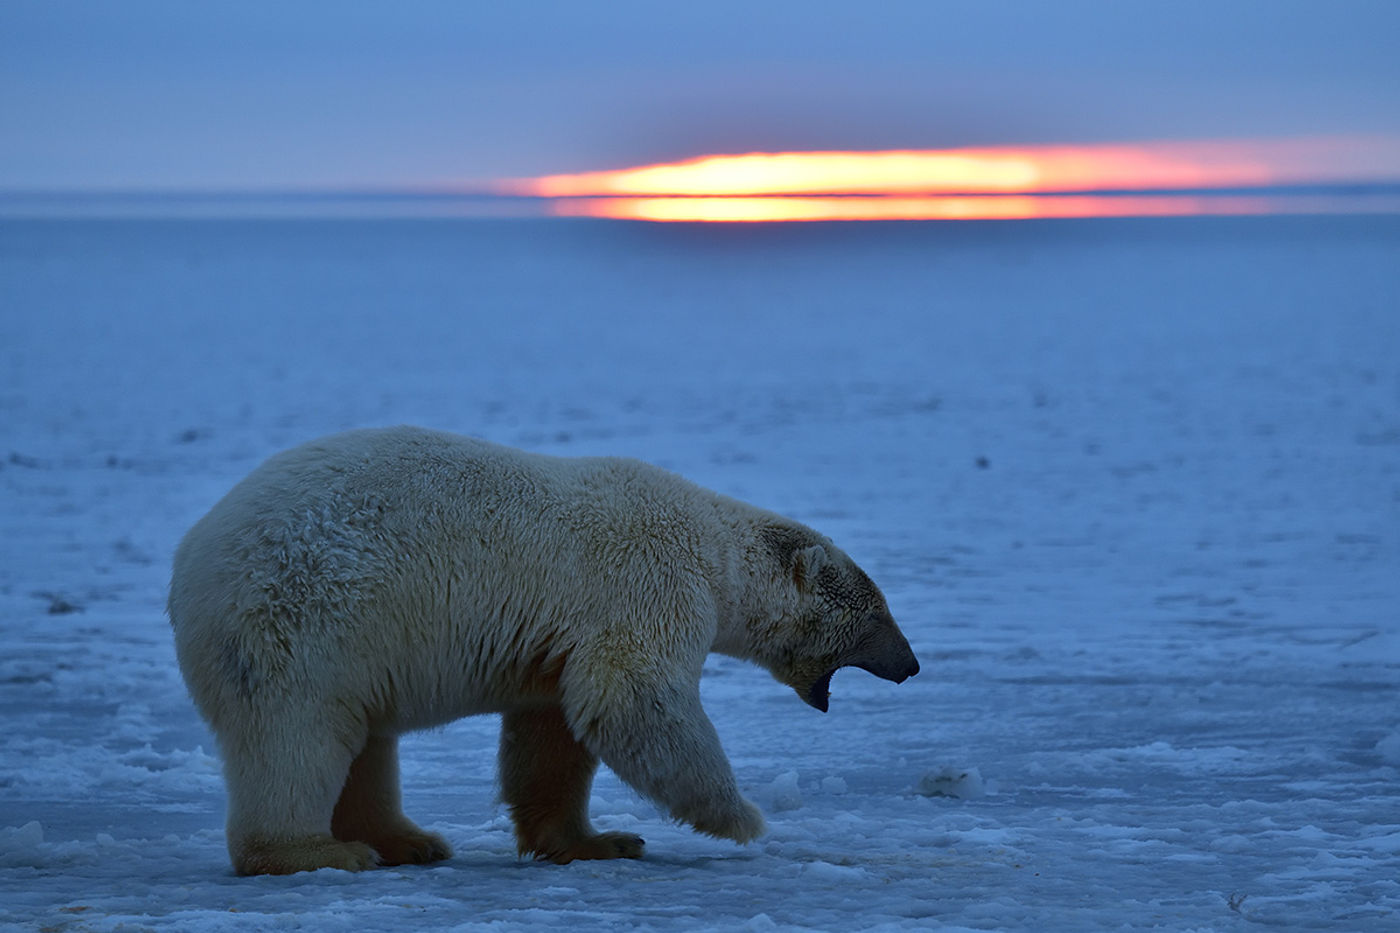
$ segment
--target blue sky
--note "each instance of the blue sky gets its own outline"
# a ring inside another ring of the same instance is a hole
[[[0,189],[428,186],[504,177],[610,168],[712,152],[820,148],[926,148],[1015,143],[1400,132],[1400,4],[1391,0],[1054,1],[940,0],[667,3],[647,2],[279,2],[197,3],[184,0],[5,0],[0,6]]]

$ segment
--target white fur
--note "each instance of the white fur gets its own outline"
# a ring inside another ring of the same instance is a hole
[[[606,458],[556,459],[454,435],[404,427],[333,435],[275,456],[240,483],[189,531],[176,552],[169,603],[178,657],[193,698],[219,738],[229,790],[229,845],[240,871],[291,870],[323,864],[367,865],[364,846],[338,847],[330,823],[338,798],[374,801],[360,838],[385,851],[377,837],[419,833],[398,811],[394,736],[473,713],[561,709],[572,737],[644,795],[703,832],[744,842],[762,832],[761,815],[740,793],[714,729],[700,705],[698,683],[705,654],[714,649],[757,661],[800,689],[789,669],[799,622],[814,601],[765,542],[762,529],[778,527],[816,546],[807,570],[845,556],[812,530],[636,461]],[[369,776],[341,798],[352,763]],[[310,856],[278,855],[298,846]]]

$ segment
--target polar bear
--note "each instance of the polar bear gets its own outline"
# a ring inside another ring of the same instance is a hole
[[[451,856],[447,843],[402,815],[396,741],[401,733],[480,713],[503,714],[499,759],[501,794],[513,820],[519,852],[555,862],[641,856],[644,840],[627,833],[595,833],[587,816],[588,791],[600,759],[633,788],[697,831],[744,844],[765,828],[759,810],[743,797],[698,693],[702,662],[711,650],[758,663],[823,712],[833,672],[848,664],[900,683],[920,668],[874,582],[826,538],[796,522],[702,488],[659,468],[624,458],[556,458],[417,427],[357,430],[317,440],[272,457],[234,488],[184,536],[175,555],[168,607],[180,667],[195,703],[219,740],[228,792],[227,843],[236,872],[250,874],[431,862]]]

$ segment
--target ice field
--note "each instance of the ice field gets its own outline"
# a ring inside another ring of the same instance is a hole
[[[1400,929],[1400,217],[701,227],[556,220],[0,221],[0,930],[691,930],[1075,930]],[[520,860],[494,786],[496,719],[483,716],[406,738],[402,749],[406,813],[453,844],[456,856],[436,866],[237,879],[223,847],[223,789],[215,745],[184,691],[163,610],[171,555],[182,533],[239,478],[272,453],[332,430],[412,422],[550,453],[632,455],[818,527],[880,582],[923,670],[899,687],[851,669],[837,675],[825,717],[755,667],[712,657],[702,693],[744,790],[767,814],[768,836],[743,848],[678,827],[605,771],[594,786],[593,823],[646,837],[644,860],[553,865]]]

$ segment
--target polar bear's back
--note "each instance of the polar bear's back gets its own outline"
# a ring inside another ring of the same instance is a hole
[[[252,603],[284,604],[287,613],[313,614],[320,608],[342,608],[385,581],[398,561],[424,549],[413,547],[413,540],[444,533],[449,523],[459,524],[476,508],[491,512],[492,501],[529,493],[549,469],[528,462],[528,455],[506,458],[507,449],[476,440],[410,428],[351,431],[314,441],[271,457],[230,490],[184,537],[175,556],[171,598],[172,615],[177,608],[197,609],[200,597],[214,593],[235,596],[235,609],[247,609]]]

